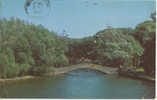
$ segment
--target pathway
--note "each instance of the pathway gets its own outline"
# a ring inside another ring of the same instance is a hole
[[[52,68],[53,71],[54,69],[54,73],[52,73],[56,75],[66,73],[74,70],[86,68],[92,69],[108,74],[113,74],[117,73],[118,68],[113,68],[99,65],[93,64],[79,64],[75,65],[72,65],[68,67],[58,68]]]

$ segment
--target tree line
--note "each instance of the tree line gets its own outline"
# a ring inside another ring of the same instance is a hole
[[[155,74],[155,41],[156,21],[156,13],[152,13],[151,15],[151,19],[143,22],[137,25],[135,29],[129,28],[116,28],[108,27],[108,28],[98,32],[93,36],[82,38],[84,39],[73,39],[69,40],[69,50],[66,54],[69,58],[70,59],[69,63],[73,63],[77,62],[77,59],[83,57],[89,59],[93,61],[98,61],[102,63],[107,66],[116,67],[124,66],[123,67],[123,69],[127,69],[129,67],[143,67],[146,74],[154,76]]]
[[[35,75],[39,75],[45,72],[46,72],[47,68],[51,66],[64,66],[68,64],[68,60],[66,56],[64,54],[67,49],[66,45],[65,45],[64,41],[61,40],[61,38],[57,37],[54,32],[51,32],[46,29],[42,26],[41,25],[37,26],[33,24],[27,23],[21,20],[12,18],[9,20],[4,19],[0,20],[0,77],[4,78],[9,77],[22,76],[28,74]]]
[[[92,61],[96,61],[103,62],[103,64],[108,66],[115,67],[123,66],[125,68],[132,66],[142,66],[145,70],[146,74],[151,75],[155,75],[155,32],[156,24],[155,12],[151,16],[152,19],[141,23],[137,25],[135,29],[129,28],[114,28],[110,27],[106,29],[102,30],[98,32],[93,36],[87,37],[80,39],[75,39],[64,37],[57,36],[55,32],[50,31],[41,25],[36,25],[17,19],[11,18],[10,20],[2,19],[0,21],[0,78],[8,78],[17,76],[30,75],[41,75],[44,73],[48,72],[50,67],[63,67],[70,64],[76,64],[77,60],[82,58],[82,57],[90,59]]]

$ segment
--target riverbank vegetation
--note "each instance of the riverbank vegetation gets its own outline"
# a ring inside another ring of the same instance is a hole
[[[67,65],[72,64],[80,63],[80,59],[84,58],[90,60],[93,64],[93,62],[97,62],[107,66],[116,67],[122,67],[122,69],[127,70],[130,68],[141,67],[137,69],[143,70],[144,67],[144,72],[149,75],[155,75],[155,24],[156,20],[155,17],[155,13],[151,14],[152,20],[146,21],[139,24],[135,29],[129,28],[115,28],[109,27],[96,33],[96,34],[92,36],[79,39],[74,39],[66,37],[61,37],[57,36],[55,32],[52,32],[40,25],[37,26],[33,24],[25,22],[21,20],[12,18],[9,20],[4,19],[0,20],[0,74],[0,78],[8,78],[17,76],[32,75],[41,75],[44,73],[48,72],[50,67],[63,67]]]

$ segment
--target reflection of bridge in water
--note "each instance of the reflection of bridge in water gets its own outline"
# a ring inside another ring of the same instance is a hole
[[[74,70],[81,69],[86,69],[87,68],[95,70],[102,72],[106,74],[116,74],[118,70],[118,68],[113,68],[100,65],[92,64],[78,64],[76,65],[72,65],[68,67],[59,68],[55,68],[51,69],[55,71],[54,72],[53,75],[55,72],[55,75],[66,73]]]

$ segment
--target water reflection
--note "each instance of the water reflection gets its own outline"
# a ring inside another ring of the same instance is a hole
[[[72,71],[67,74],[58,76],[54,78],[43,78],[32,80],[22,81],[14,83],[11,83],[7,85],[8,97],[23,98],[75,98],[80,99],[84,98],[89,99],[95,98],[96,99],[113,99],[117,98],[122,99],[134,99],[134,98],[138,99],[143,97],[148,98],[152,97],[154,94],[154,87],[152,84],[138,80],[116,76],[114,75],[107,75],[88,69],[84,70],[80,70]],[[3,93],[2,88],[0,92],[1,93]]]

